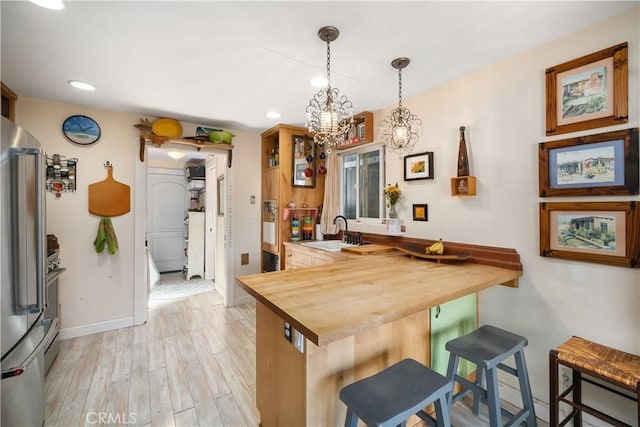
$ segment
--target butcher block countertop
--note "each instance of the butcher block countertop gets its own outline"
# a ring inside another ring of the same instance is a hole
[[[236,278],[237,284],[319,347],[375,326],[384,324],[425,310],[455,299],[502,283],[516,281],[523,271],[467,262],[439,263],[403,256],[366,256],[356,259],[300,269],[241,276]]]

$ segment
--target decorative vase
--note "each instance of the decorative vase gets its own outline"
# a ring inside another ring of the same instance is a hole
[[[395,204],[390,204],[388,215],[389,218],[394,219],[398,218],[397,213],[395,208]]]

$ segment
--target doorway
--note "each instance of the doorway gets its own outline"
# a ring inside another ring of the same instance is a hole
[[[234,285],[226,286],[227,279],[233,280],[233,257],[229,255],[233,252],[231,233],[231,221],[232,189],[233,174],[228,173],[228,154],[226,150],[220,150],[220,152],[209,156],[216,161],[216,174],[224,177],[223,213],[218,217],[216,209],[208,209],[216,214],[211,224],[216,224],[214,244],[216,249],[215,256],[214,273],[216,284],[216,288],[223,298],[225,307],[234,306]],[[149,265],[146,250],[150,245],[148,233],[148,196],[147,191],[136,191],[134,195],[135,215],[135,274],[134,299],[134,325],[140,325],[146,321],[150,287],[148,276]],[[147,189],[148,173],[155,168],[149,168],[145,162],[137,162],[135,170],[136,178],[136,188]],[[211,201],[217,201],[217,187],[218,179],[213,179],[207,183],[207,190],[210,194]],[[184,177],[184,169],[178,169],[173,172]],[[144,158],[148,158],[150,147],[145,146]],[[184,191],[185,204],[182,209],[187,206],[188,191]]]
[[[147,176],[147,202],[146,206],[147,238],[150,254],[157,268],[160,273],[182,271],[184,258],[184,218],[188,200],[188,194],[183,169],[174,169],[149,168]]]

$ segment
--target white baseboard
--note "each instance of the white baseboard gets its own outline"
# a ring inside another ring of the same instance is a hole
[[[108,331],[133,326],[134,324],[134,317],[128,317],[102,322],[68,328],[61,329],[59,337],[62,340]]]

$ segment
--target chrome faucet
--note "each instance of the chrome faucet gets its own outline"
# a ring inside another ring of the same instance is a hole
[[[342,238],[342,239],[344,242],[347,235],[348,229],[348,225],[346,217],[345,217],[341,215],[337,215],[333,220],[333,224],[337,224],[337,220],[340,219],[342,219],[344,223],[344,230]]]

